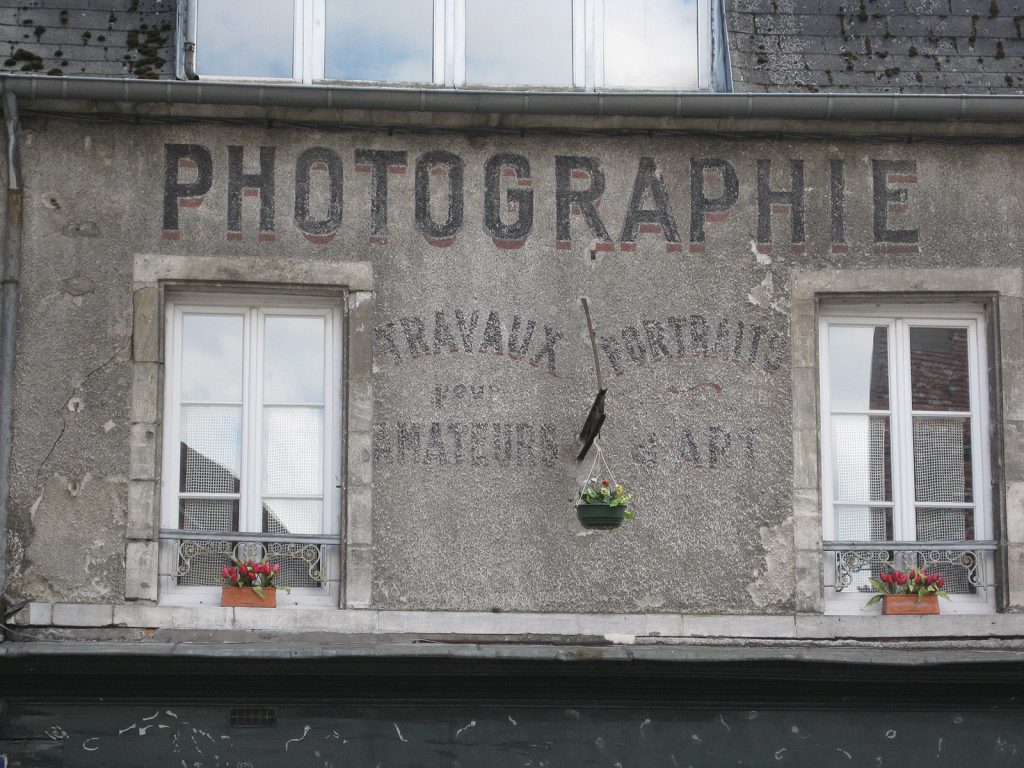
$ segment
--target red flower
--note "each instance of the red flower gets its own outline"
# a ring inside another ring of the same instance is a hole
[[[900,572],[895,574],[896,583],[901,586],[906,585],[908,581],[908,574]]]
[[[941,589],[944,585],[944,577],[940,576],[936,583],[937,587]]]
[[[606,487],[610,485],[609,480],[605,479],[601,481],[602,485]]]
[[[280,570],[280,565],[276,563],[273,566],[273,573],[277,574]]]

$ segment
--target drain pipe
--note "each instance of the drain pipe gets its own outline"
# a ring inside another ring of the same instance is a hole
[[[17,97],[4,82],[0,84],[6,128],[7,170],[7,218],[2,237],[2,290],[0,294],[0,617],[4,615],[7,569],[7,539],[12,443],[13,387],[17,308],[22,244],[23,196],[21,176]]]

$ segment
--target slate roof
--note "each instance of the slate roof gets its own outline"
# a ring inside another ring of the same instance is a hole
[[[735,90],[741,92],[787,92],[1024,93],[1024,0],[724,0]],[[0,71],[140,78],[170,78],[174,77],[176,0],[0,0],[9,4],[0,8]]]
[[[174,77],[176,0],[0,0],[0,44],[0,71],[39,73],[54,75],[78,75],[141,78],[169,78]]]
[[[725,0],[735,90],[743,92],[866,92],[1024,94],[1024,0]]]

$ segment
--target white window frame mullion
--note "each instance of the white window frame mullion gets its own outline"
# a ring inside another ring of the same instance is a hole
[[[588,39],[590,56],[587,86],[587,90],[595,90],[603,88],[605,84],[604,67],[604,45],[605,41],[604,30],[604,0],[589,0],[590,13],[588,20]]]
[[[912,399],[909,346],[909,328],[905,319],[897,319],[890,349],[890,370],[895,379],[890,403],[896,418],[891,419],[894,499],[898,498],[893,524],[894,539],[898,541],[916,541],[915,482]]]
[[[450,48],[453,44],[452,34],[449,30],[448,19],[448,9],[454,0],[433,0],[433,63],[432,82],[436,85],[451,86],[455,80],[449,78],[449,70],[448,63],[453,60],[453,52]]]
[[[293,0],[293,57],[292,80],[304,83],[307,74],[306,61],[307,46],[306,42],[307,32],[305,20],[306,16],[306,6],[309,0]]]
[[[249,331],[247,349],[249,358],[245,367],[248,379],[246,409],[246,423],[249,436],[248,443],[243,436],[246,479],[245,525],[241,526],[245,532],[262,532],[262,493],[263,417],[263,311],[258,308],[251,308],[247,314]]]
[[[180,410],[181,366],[177,363],[181,358],[183,315],[180,308],[169,301],[167,310],[169,343],[166,344],[165,365],[165,397],[163,426],[165,435],[173,438],[173,442],[165,441],[171,446],[178,446],[181,438]],[[178,500],[180,477],[180,452],[165,446],[162,463],[161,508],[161,528],[178,528],[180,506]]]
[[[588,14],[586,8],[586,0],[571,0],[572,4],[571,20],[572,38],[571,44],[572,58],[572,88],[582,89],[587,87],[587,61],[589,56],[588,49],[587,24]]]
[[[466,82],[466,11],[465,0],[446,0],[447,9],[446,24],[446,44],[445,49],[448,62],[446,73],[445,85],[452,87],[463,87]]]
[[[342,433],[343,425],[342,418],[343,376],[342,361],[344,357],[341,310],[335,307],[325,319],[325,412],[324,416],[325,442],[324,458],[325,462],[323,498],[324,510],[324,533],[341,534],[341,522],[344,512],[342,508]]]
[[[322,81],[325,76],[326,38],[326,0],[305,0],[308,4],[310,23],[311,28],[307,34],[308,44],[306,56],[306,72],[305,83]]]
[[[711,57],[712,19],[712,8],[715,0],[698,0],[697,17],[697,40],[698,54],[697,59],[698,89],[703,91],[710,89],[712,64]]]
[[[995,535],[989,513],[978,514],[978,510],[993,510],[990,462],[985,459],[992,455],[989,443],[989,411],[987,378],[987,346],[984,342],[986,335],[983,318],[972,322],[969,334],[969,362],[970,392],[972,413],[971,420],[972,449],[971,454],[973,485],[975,537],[979,539],[989,539]],[[986,386],[980,386],[984,379]],[[983,370],[986,375],[982,377]]]

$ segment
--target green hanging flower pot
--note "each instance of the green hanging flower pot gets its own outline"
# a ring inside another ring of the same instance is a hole
[[[613,507],[606,504],[596,503],[581,503],[576,506],[578,520],[585,529],[609,530],[618,528],[627,516],[627,505],[620,505]]]
[[[576,502],[577,517],[582,526],[587,529],[608,530],[618,528],[624,520],[632,519],[633,515],[626,505],[634,498],[626,494],[622,486],[609,480],[592,477],[580,493]]]

